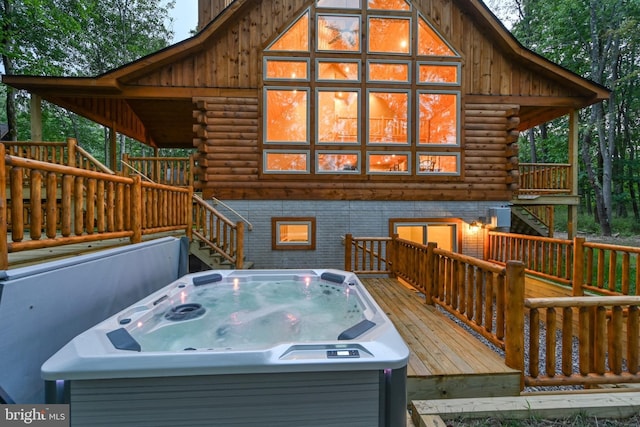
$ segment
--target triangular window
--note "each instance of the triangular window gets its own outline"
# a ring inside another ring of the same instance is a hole
[[[440,36],[425,20],[422,16],[418,16],[418,55],[433,56],[459,56]]]
[[[265,50],[269,51],[296,51],[309,52],[309,12],[307,11],[296,21],[281,35]]]

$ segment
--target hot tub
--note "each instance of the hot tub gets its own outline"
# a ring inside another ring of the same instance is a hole
[[[92,426],[182,426],[198,425],[221,426],[323,426],[398,427],[406,424],[406,368],[410,352],[391,322],[367,292],[355,274],[336,270],[238,270],[234,271],[210,271],[187,275],[76,337],[41,366],[49,403],[71,403],[71,425]]]

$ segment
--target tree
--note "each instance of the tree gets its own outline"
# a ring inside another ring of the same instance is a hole
[[[638,122],[632,118],[638,117],[638,96],[638,44],[640,37],[637,30],[640,13],[640,0],[567,0],[560,2],[549,0],[500,0],[501,5],[519,11],[520,16],[513,28],[514,35],[527,47],[574,72],[613,90],[610,101],[597,104],[582,112],[582,122],[587,124],[581,128],[581,156],[590,186],[586,191],[593,192],[597,217],[603,234],[610,235],[614,211],[623,212],[624,205],[631,197],[613,197],[614,189],[629,189],[638,183],[628,184],[623,181],[630,178],[635,163],[627,161],[637,153],[633,137],[638,135]]]
[[[55,76],[94,76],[100,74],[167,46],[173,35],[170,29],[169,11],[175,6],[175,1],[157,0],[3,0],[0,12],[0,52],[6,73]],[[97,141],[91,149],[95,153],[103,138],[95,139],[95,132],[88,128],[97,125],[59,108],[45,103],[43,115],[44,120],[50,120],[49,125],[45,124],[43,131],[47,138],[47,132],[57,135],[75,136],[79,141]],[[28,114],[26,99],[7,86],[5,100],[8,122],[14,138],[29,129],[19,126],[19,116]],[[90,140],[79,138],[84,134],[93,136]]]

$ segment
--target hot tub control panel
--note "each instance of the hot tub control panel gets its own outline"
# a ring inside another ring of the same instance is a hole
[[[327,353],[327,358],[359,358],[360,354],[358,350],[348,349],[344,349],[346,350],[328,350]]]

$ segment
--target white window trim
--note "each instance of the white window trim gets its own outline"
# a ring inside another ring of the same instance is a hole
[[[412,69],[410,61],[406,60],[367,60],[366,67],[366,76],[367,82],[379,83],[388,84],[395,84],[406,85],[411,84],[412,80]],[[370,78],[370,66],[372,63],[377,64],[401,64],[407,66],[407,80],[403,81],[389,80],[376,80]]]
[[[263,174],[291,174],[293,175],[310,174],[310,150],[292,150],[272,149],[268,149],[263,151]],[[306,154],[306,171],[297,171],[275,170],[267,170],[267,160],[268,154]]]
[[[310,80],[310,59],[302,57],[298,58],[285,57],[273,56],[265,56],[263,62],[263,75],[265,81],[284,81],[307,82]],[[267,77],[267,65],[269,61],[276,62],[306,62],[306,78],[302,78],[280,77],[282,78]]]
[[[361,151],[325,150],[316,150],[316,156],[315,169],[317,174],[341,174],[339,175],[348,174],[354,174],[358,175],[362,173],[361,164]],[[357,157],[356,169],[354,170],[323,171],[319,170],[319,159],[320,155],[356,155]]]
[[[310,145],[310,133],[311,121],[310,123],[311,95],[310,88],[303,88],[292,86],[265,86],[263,90],[263,111],[265,111],[263,119],[263,129],[267,129],[268,114],[266,114],[268,107],[267,103],[268,99],[267,94],[270,91],[303,91],[307,93],[306,124],[307,122],[306,131],[306,141],[268,141],[265,136],[263,140],[264,145],[296,145],[300,146],[304,145],[306,146]]]
[[[431,176],[435,175],[440,176],[461,176],[461,164],[460,160],[461,156],[459,152],[416,152],[416,175],[421,176]],[[456,167],[457,171],[455,172],[426,171],[420,171],[420,156],[435,156],[433,157],[443,156],[456,157]]]
[[[366,173],[369,175],[411,175],[412,171],[411,153],[402,151],[389,152],[385,151],[367,151],[366,156]],[[370,159],[372,155],[399,155],[403,156],[407,158],[407,171],[372,171],[370,165]]]
[[[416,91],[416,101],[415,106],[416,122],[416,142],[415,144],[418,149],[425,149],[430,147],[449,148],[461,148],[461,92],[456,90],[430,90],[422,89]],[[456,96],[456,144],[419,143],[418,139],[420,134],[420,95],[424,94],[447,94]]]
[[[416,64],[416,78],[415,80],[417,85],[423,86],[427,85],[432,86],[461,86],[461,63],[457,62],[448,62],[426,61],[418,61]],[[457,70],[456,71],[456,82],[425,82],[420,80],[420,65],[433,66],[455,66]]]

